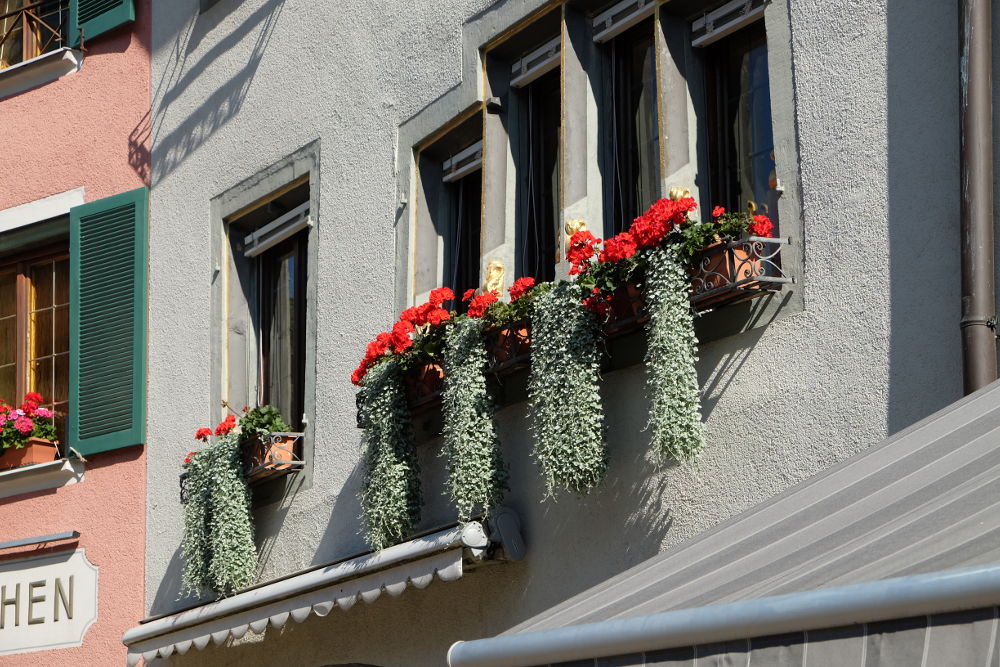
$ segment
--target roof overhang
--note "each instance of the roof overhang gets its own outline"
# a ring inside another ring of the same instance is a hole
[[[398,597],[408,586],[423,589],[435,579],[453,581],[463,577],[463,563],[469,558],[480,560],[490,556],[494,546],[482,522],[472,521],[391,547],[325,566],[241,592],[233,596],[174,614],[144,622],[124,633],[123,643],[128,646],[128,664],[134,666],[142,659],[166,658],[175,653],[184,654],[192,648],[203,649],[211,642],[219,646],[229,638],[241,638],[248,632],[261,634],[269,625],[280,629],[291,619],[301,623],[312,614],[325,617],[335,606],[347,611],[360,599],[370,603],[379,598],[383,591]]]

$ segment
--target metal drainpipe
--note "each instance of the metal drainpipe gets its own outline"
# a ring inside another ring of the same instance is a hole
[[[967,395],[997,380],[997,360],[996,339],[991,325],[995,310],[994,246],[993,217],[992,90],[991,74],[992,50],[991,0],[960,0],[961,38],[960,84],[961,90],[961,194],[962,333],[964,390]]]

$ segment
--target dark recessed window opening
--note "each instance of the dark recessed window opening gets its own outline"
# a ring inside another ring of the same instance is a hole
[[[659,174],[659,140],[653,24],[647,21],[621,34],[607,44],[604,72],[607,100],[601,110],[605,135],[609,143],[604,171],[607,202],[606,234],[610,236],[628,229],[634,219],[644,211],[657,199]]]
[[[462,295],[469,289],[476,289],[479,285],[480,246],[482,211],[482,171],[478,169],[472,173],[445,185],[447,201],[450,214],[445,246],[444,267],[444,284],[452,289],[457,297],[454,307],[463,310],[467,304],[461,302]]]
[[[275,405],[295,430],[301,430],[304,408],[306,285],[306,231],[301,231],[258,257],[260,310],[261,314],[259,337],[261,348],[261,404]]]
[[[539,78],[519,90],[521,113],[520,152],[517,166],[518,206],[516,243],[516,273],[518,277],[531,276],[538,280],[553,280],[555,276],[559,217],[559,159],[561,116],[561,84],[559,71],[555,70]]]
[[[778,222],[777,200],[779,195],[775,167],[768,71],[768,56],[763,23],[759,22],[723,39],[709,49],[707,54],[707,97],[709,117],[709,133],[711,205],[721,205],[730,210],[752,210],[769,216],[777,228]]]

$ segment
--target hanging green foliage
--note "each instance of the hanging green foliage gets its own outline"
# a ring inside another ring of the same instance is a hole
[[[532,333],[532,362],[529,381],[529,402],[535,439],[534,456],[542,469],[547,495],[552,497],[560,488],[583,494],[603,480],[607,466],[603,407],[599,392],[599,346],[602,340],[597,318],[582,303],[584,292],[578,284],[562,282],[549,288],[536,286],[531,315]]]
[[[258,562],[254,539],[254,526],[250,507],[251,495],[244,472],[238,433],[230,433],[218,439],[203,450],[189,455],[187,464],[187,501],[185,505],[184,530],[182,549],[185,561],[182,577],[182,593],[200,595],[207,589],[221,596],[228,596],[252,584],[255,580]]]
[[[419,520],[421,501],[419,470],[410,414],[405,395],[400,364],[397,359],[388,359],[370,368],[362,381],[362,394],[359,404],[361,423],[363,427],[364,473],[361,492],[362,518],[366,539],[375,550],[381,549],[404,540]]]
[[[694,329],[693,316],[689,299],[690,279],[682,254],[682,249],[675,245],[668,245],[649,250],[646,274],[646,299],[650,320],[648,325],[647,380],[651,404],[649,425],[652,431],[653,449],[659,461],[692,459],[699,454],[703,446],[703,425],[701,420],[699,388],[696,368],[698,343]]]
[[[483,342],[483,319],[461,318],[454,321],[448,328],[444,358],[444,388],[442,398],[444,425],[444,455],[447,461],[448,480],[448,492],[457,509],[460,521],[468,521],[477,508],[487,511],[501,502],[507,486],[507,474],[494,424],[494,403],[488,392],[484,373],[487,357]]]

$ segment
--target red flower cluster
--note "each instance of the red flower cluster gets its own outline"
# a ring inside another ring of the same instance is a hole
[[[218,424],[214,432],[216,436],[224,436],[231,432],[236,426],[236,416],[230,413],[223,421]]]
[[[203,427],[198,429],[196,433],[195,438],[197,440],[207,441],[208,437],[212,436],[212,430],[206,427]]]
[[[718,218],[724,215],[726,211],[724,207],[720,206],[714,206],[712,213],[713,218]]]
[[[670,233],[677,230],[686,222],[688,213],[698,207],[693,198],[688,197],[677,200],[661,199],[656,202],[641,216],[636,218],[628,231],[639,248],[656,246]]]
[[[390,350],[394,353],[401,354],[412,346],[412,335],[418,327],[426,325],[437,325],[450,319],[450,312],[442,307],[444,302],[455,298],[453,291],[446,286],[431,291],[428,302],[404,310],[399,319],[393,326],[390,332],[381,332],[368,344],[364,358],[352,375],[352,383],[358,386],[373,364]]]
[[[603,294],[599,288],[594,287],[592,295],[583,299],[583,304],[586,308],[599,315],[605,315],[611,308],[612,294]]]
[[[184,459],[184,464],[186,465],[191,463],[192,459],[195,454],[195,452],[189,452]],[[205,430],[209,430],[207,429],[202,429]]]
[[[582,272],[582,264],[592,258],[595,254],[594,245],[601,243],[601,239],[595,237],[587,230],[580,230],[572,235],[569,242],[569,248],[567,252],[567,260],[572,264],[568,275],[576,275]]]
[[[535,284],[535,279],[531,277],[524,277],[517,279],[509,289],[509,293],[512,301],[515,301],[525,295]]]
[[[755,215],[753,218],[753,222],[749,224],[748,231],[751,236],[770,238],[773,233],[774,225],[766,215]]]
[[[617,262],[631,257],[637,252],[637,245],[629,232],[622,232],[606,241],[602,250],[598,258],[598,262]]]
[[[467,311],[468,317],[479,318],[483,316],[488,306],[498,301],[500,295],[495,291],[489,291],[472,298]]]
[[[475,288],[469,288],[464,294],[461,300],[462,302],[466,302],[470,300],[475,294],[476,290]]]

